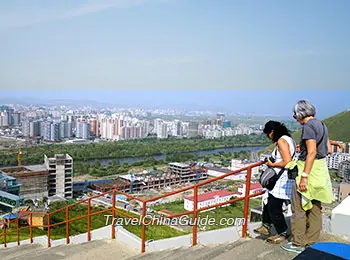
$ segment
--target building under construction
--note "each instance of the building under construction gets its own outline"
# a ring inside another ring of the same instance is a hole
[[[135,174],[122,175],[116,180],[110,182],[104,183],[97,183],[92,185],[92,188],[96,190],[101,192],[105,192],[112,189],[116,189],[121,190],[127,192],[140,192],[152,189],[160,189],[165,187],[174,185],[179,184],[197,182],[204,180],[208,178],[207,169],[197,168],[195,163],[188,164],[180,163],[169,163],[167,172],[157,173]]]
[[[67,154],[55,154],[55,157],[49,158],[44,154],[44,165],[38,165],[15,167],[10,167],[1,169],[3,174],[15,178],[20,186],[20,195],[24,200],[29,199],[35,200],[36,199],[42,200],[46,197],[58,196],[62,198],[73,198],[73,183],[72,179],[73,171],[73,158]]]
[[[5,168],[1,170],[4,175],[10,176],[15,178],[20,185],[21,183],[20,190],[20,194],[24,200],[29,199],[38,199],[42,200],[44,197],[48,197],[48,180],[49,172],[44,166],[40,165],[35,165],[33,166],[28,166]]]

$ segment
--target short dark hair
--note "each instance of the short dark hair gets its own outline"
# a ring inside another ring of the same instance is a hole
[[[273,120],[266,122],[263,132],[266,134],[270,134],[274,129],[274,133],[272,139],[273,142],[277,142],[280,137],[284,135],[291,136],[290,132],[286,126],[284,124],[277,121],[271,121]]]

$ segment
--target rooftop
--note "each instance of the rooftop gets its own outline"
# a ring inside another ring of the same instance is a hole
[[[263,189],[260,183],[251,183],[250,188],[250,190]],[[244,188],[245,186],[245,184],[241,185],[240,184],[239,188]]]
[[[217,172],[226,173],[232,172],[233,171],[229,169],[225,169],[217,167],[206,167],[208,170],[217,171]]]
[[[20,200],[22,199],[22,198],[16,195],[2,191],[1,189],[0,191],[0,197],[4,197],[12,200],[17,200],[15,201]]]
[[[46,165],[29,165],[31,166],[26,166],[26,168],[32,171],[45,171],[47,170],[45,166]]]
[[[198,202],[207,201],[205,200],[210,200],[217,196],[219,197],[223,197],[228,196],[236,194],[227,190],[220,190],[218,191],[217,191],[201,194],[198,195]],[[193,195],[188,197],[185,197],[185,199],[193,201],[194,199]]]
[[[187,164],[175,162],[171,163],[168,164],[170,165],[184,168],[185,167],[189,167],[189,165]]]

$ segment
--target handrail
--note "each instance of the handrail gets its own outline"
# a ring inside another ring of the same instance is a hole
[[[85,199],[48,213],[44,213],[47,220],[47,225],[33,225],[33,215],[39,214],[43,214],[43,212],[25,212],[18,218],[4,222],[4,232],[0,233],[0,237],[4,235],[4,247],[6,247],[8,242],[5,235],[16,232],[17,236],[17,245],[20,245],[20,231],[27,228],[30,228],[30,243],[33,243],[33,227],[47,228],[48,247],[51,247],[51,228],[60,225],[64,224],[66,228],[66,244],[70,244],[69,233],[69,223],[80,219],[87,218],[87,240],[91,241],[91,217],[100,214],[111,211],[113,220],[116,213],[118,213],[129,218],[135,218],[135,217],[121,210],[116,207],[116,194],[120,194],[125,196],[130,199],[138,201],[142,203],[142,210],[141,215],[143,220],[145,220],[146,214],[147,203],[151,202],[193,189],[193,199],[194,205],[193,210],[180,213],[171,214],[166,218],[173,218],[193,214],[194,222],[192,229],[192,247],[197,244],[198,213],[206,210],[223,206],[232,203],[240,201],[244,201],[244,211],[243,213],[244,221],[242,229],[242,237],[246,237],[248,224],[249,204],[249,199],[261,195],[265,192],[259,192],[255,194],[250,194],[250,189],[252,169],[263,164],[263,162],[258,162],[248,166],[195,184],[158,196],[144,200],[116,189],[111,190]],[[202,186],[239,173],[243,171],[247,171],[246,178],[245,196],[243,197],[233,199],[198,209],[198,188]],[[91,200],[112,194],[112,204],[110,208],[95,212],[91,212]],[[71,219],[69,219],[69,210],[73,207],[87,202],[88,213]],[[141,253],[145,252],[146,242],[146,227],[145,225],[149,223],[149,220],[145,221],[142,221],[141,240]],[[50,219],[52,215],[64,210],[65,210],[65,220],[57,223],[51,223]],[[19,228],[19,219],[29,216],[28,225],[27,227]],[[17,225],[16,230],[10,231],[7,230],[10,223],[16,223]],[[111,238],[115,239],[115,228],[112,220],[111,229]]]

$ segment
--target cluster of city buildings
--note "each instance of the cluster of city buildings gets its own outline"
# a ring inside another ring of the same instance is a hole
[[[333,149],[331,154],[327,156],[327,164],[329,169],[332,169],[337,170],[337,175],[345,181],[350,181],[350,143],[346,143],[342,142],[343,148],[341,151],[339,147],[332,146],[332,150]]]
[[[30,143],[39,143],[43,141],[52,142],[60,142],[64,141],[73,142],[77,142],[87,140],[100,140],[114,141],[134,139],[150,137],[156,137],[162,139],[172,137],[176,137],[195,138],[199,136],[210,139],[238,135],[248,135],[254,133],[261,133],[262,125],[248,127],[245,125],[240,125],[233,127],[231,121],[226,120],[224,114],[220,113],[213,119],[199,121],[167,120],[163,118],[149,119],[145,119],[146,117],[139,118],[136,116],[148,116],[141,113],[122,112],[112,113],[108,111],[78,111],[59,109],[54,110],[40,107],[16,111],[12,108],[8,106],[0,106],[0,136],[6,136],[26,139],[25,140]]]
[[[7,106],[0,106],[0,127],[3,127],[16,126],[20,125],[21,117],[21,116],[20,112],[15,112],[14,109]]]

